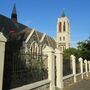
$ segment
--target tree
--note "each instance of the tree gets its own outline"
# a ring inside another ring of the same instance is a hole
[[[82,57],[84,59],[90,60],[90,36],[87,40],[76,43],[78,44],[77,48],[70,48],[65,50],[64,53],[64,60],[69,60],[70,58],[71,53],[72,54],[76,56],[76,60],[77,59],[80,57]]]
[[[78,67],[80,66],[79,63],[78,58],[82,57],[84,59],[90,60],[90,37],[89,39],[78,43],[78,44],[77,48],[71,48],[64,50],[64,54],[63,67],[63,73],[64,75],[71,74],[72,70],[71,71],[71,66],[70,57],[72,54],[75,55],[76,59],[76,68],[77,66],[76,72],[79,72],[80,68]]]
[[[90,60],[90,36],[89,39],[86,40],[78,43],[78,47],[77,48],[79,52],[81,57],[84,59]]]
[[[80,55],[78,49],[74,48],[70,48],[65,50],[64,51],[64,60],[70,60],[70,56],[73,54],[74,55],[78,58]]]

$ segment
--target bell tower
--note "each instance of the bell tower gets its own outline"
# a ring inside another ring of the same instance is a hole
[[[56,36],[57,48],[63,49],[62,50],[70,48],[70,25],[69,20],[66,16],[64,12],[64,10],[61,15],[58,19],[57,24],[57,38]]]

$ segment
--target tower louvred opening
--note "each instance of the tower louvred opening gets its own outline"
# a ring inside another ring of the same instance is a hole
[[[61,32],[62,27],[62,23],[60,21],[59,26],[59,32]]]

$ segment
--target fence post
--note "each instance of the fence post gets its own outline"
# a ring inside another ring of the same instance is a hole
[[[74,76],[74,83],[76,83],[76,63],[75,58],[77,58],[73,55],[71,55],[72,67],[73,72]]]
[[[56,77],[57,75],[56,82],[57,88],[62,89],[63,87],[63,51],[61,51],[57,49],[55,49],[56,61]]]
[[[90,71],[90,61],[88,61],[89,69],[89,73]]]
[[[54,67],[55,63],[54,61],[55,59],[54,53],[55,54],[53,49],[51,47],[47,46],[46,47],[43,51],[43,53],[48,55],[48,79],[51,81],[50,86],[50,90],[55,90],[55,65]]]
[[[87,60],[86,59],[84,60],[85,66],[85,70],[87,78],[88,76],[88,69],[87,64]]]
[[[80,64],[80,70],[82,77],[83,80],[83,60],[80,56],[79,60]]]
[[[4,61],[5,49],[5,43],[7,40],[6,39],[0,31],[0,90],[2,90],[3,82],[3,78],[4,66]]]

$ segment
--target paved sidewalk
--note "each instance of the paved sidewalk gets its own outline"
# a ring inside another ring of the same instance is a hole
[[[89,78],[82,81],[78,82],[75,84],[69,87],[64,88],[63,90],[90,90],[90,79]]]

